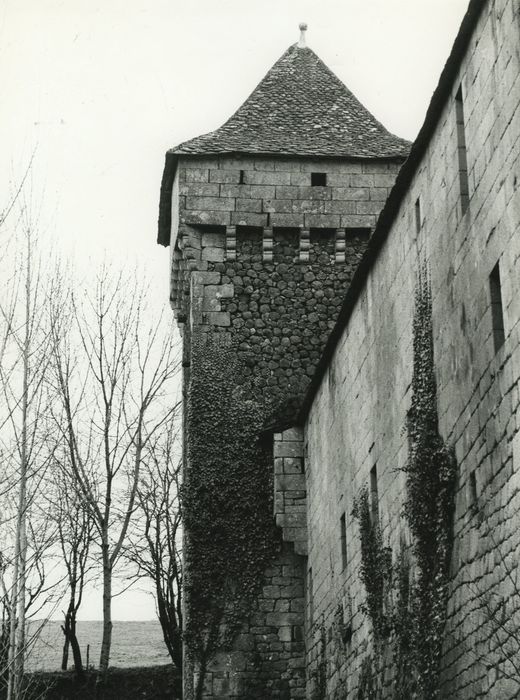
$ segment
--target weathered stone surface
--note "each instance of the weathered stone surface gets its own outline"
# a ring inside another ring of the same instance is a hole
[[[275,476],[275,489],[282,491],[288,491],[301,490],[305,491],[306,485],[305,478],[305,474],[283,474],[285,475]]]
[[[221,196],[212,197],[190,196],[186,196],[186,204],[185,202],[186,209],[193,210],[207,210],[211,211],[228,210],[232,211],[235,207],[235,200],[232,198],[225,198]]]
[[[207,246],[202,251],[201,259],[214,262],[220,262],[224,260],[225,252],[223,247],[211,247]]]
[[[302,456],[303,452],[303,447],[301,443],[302,442],[284,441],[279,443],[275,443],[274,450],[274,457],[298,457]]]
[[[232,224],[244,226],[263,227],[267,225],[267,214],[242,211],[238,211],[236,212],[232,212],[231,219]]]
[[[227,211],[199,211],[183,209],[180,215],[180,222],[193,225],[226,225],[230,223],[231,214]]]
[[[284,430],[279,436],[280,441],[290,441],[301,442],[303,438],[303,432],[301,428],[291,428]]]
[[[209,312],[205,314],[205,322],[217,326],[230,326],[230,316],[228,312],[215,311],[217,312]]]
[[[401,542],[409,537],[402,515],[408,450],[406,431],[412,368],[412,324],[418,265],[426,261],[431,281],[435,363],[440,434],[455,451],[459,470],[454,527],[455,538],[439,697],[465,700],[484,699],[511,700],[519,695],[518,677],[512,683],[504,638],[506,626],[518,633],[520,614],[518,587],[512,585],[507,571],[516,573],[520,538],[518,523],[520,508],[520,295],[518,287],[520,251],[520,57],[518,51],[518,4],[510,0],[498,0],[485,6],[430,142],[361,291],[316,395],[305,430],[309,543],[308,568],[312,570],[313,624],[307,628],[307,678],[313,679],[321,666],[323,644],[319,625],[324,624],[328,698],[358,698],[361,662],[370,650],[371,625],[361,609],[367,597],[359,576],[360,552],[358,525],[351,514],[353,499],[363,485],[370,485],[370,471],[377,465],[379,508],[384,540],[397,554]],[[468,209],[462,211],[458,167],[454,95],[462,84],[470,191]],[[501,348],[494,347],[489,276],[499,261],[505,338]],[[382,202],[383,189],[390,186],[392,174],[377,173],[364,163],[363,173],[350,175],[350,187],[370,189],[370,203]],[[333,619],[339,606],[347,611],[346,594],[351,598],[353,640],[340,648]],[[497,623],[485,610],[490,600],[505,602],[503,622]],[[342,567],[340,521],[346,519],[347,565]],[[422,214],[420,231],[416,230],[415,205],[419,195]],[[347,217],[343,221],[362,225],[363,219]],[[308,697],[316,690],[309,682]],[[393,697],[388,684],[385,697]]]
[[[188,183],[207,183],[209,179],[209,170],[200,168],[193,168],[184,170],[184,180]],[[194,190],[192,191],[198,190],[198,185],[194,185]],[[192,192],[191,187],[188,192]],[[186,192],[182,192],[181,194],[186,194]]]
[[[205,186],[218,187],[223,203],[214,207],[214,190],[201,189],[201,182],[190,175],[182,180],[185,199],[181,201],[179,234],[186,243],[174,259],[175,286],[172,295],[179,314],[190,320],[183,332],[187,343],[195,331],[233,340],[256,397],[265,407],[266,423],[292,415],[303,395],[340,308],[342,298],[367,243],[367,236],[358,231],[347,237],[344,262],[335,263],[335,231],[310,229],[308,262],[302,263],[299,258],[299,230],[306,215],[324,215],[315,225],[339,225],[341,214],[331,213],[337,207],[348,214],[352,202],[334,198],[335,186],[310,187],[310,172],[361,174],[360,163],[313,162],[313,168],[302,173],[303,160],[279,161],[218,158],[207,163]],[[239,697],[260,700],[270,697],[305,698],[305,646],[303,638],[305,559],[307,552],[306,481],[304,472],[302,430],[289,428],[273,442],[273,516],[279,525],[283,551],[265,573],[261,592],[230,654],[219,655],[206,681],[205,700],[233,697],[234,687]],[[272,230],[272,260],[265,260],[263,228],[268,224]],[[233,225],[234,259],[226,259],[226,228]],[[374,171],[388,174],[386,162]],[[244,184],[240,184],[240,170],[244,170]],[[218,208],[229,209],[233,201],[233,213]],[[293,229],[280,229],[276,226],[297,227]],[[191,295],[186,294],[191,278]],[[204,212],[203,205],[213,209]],[[234,655],[239,650],[245,657]]]

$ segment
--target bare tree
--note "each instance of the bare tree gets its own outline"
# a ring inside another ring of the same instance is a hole
[[[68,665],[68,654],[70,645],[72,651],[76,676],[81,680],[83,676],[83,665],[80,647],[77,636],[77,614],[82,602],[88,567],[89,550],[91,545],[93,525],[90,512],[78,498],[78,493],[71,492],[72,498],[65,497],[61,502],[61,511],[63,516],[60,520],[59,529],[59,539],[67,574],[69,597],[68,607],[64,615],[64,623],[61,627],[65,637],[62,658],[61,670],[66,670]]]
[[[127,558],[137,566],[137,577],[146,577],[152,581],[158,616],[166,646],[176,669],[182,670],[182,608],[181,601],[182,579],[181,544],[181,513],[179,499],[181,464],[178,453],[179,442],[178,437],[179,419],[173,413],[166,428],[149,441],[147,452],[137,490],[138,516],[135,529],[127,547]]]
[[[26,634],[26,613],[46,587],[44,570],[43,552],[51,543],[47,535],[42,539],[40,529],[35,526],[34,519],[40,516],[36,502],[39,484],[44,477],[48,462],[43,446],[43,417],[45,413],[45,399],[44,382],[48,364],[43,349],[47,346],[48,334],[42,309],[45,297],[45,286],[42,282],[41,265],[37,249],[37,225],[32,219],[30,206],[25,197],[17,193],[17,198],[21,197],[17,222],[22,231],[23,245],[17,248],[14,272],[7,276],[5,303],[0,303],[2,330],[0,365],[0,391],[2,395],[2,408],[0,413],[1,445],[4,468],[2,487],[3,503],[3,524],[12,536],[12,554],[6,548],[3,553],[2,581],[5,595],[9,598],[7,615],[9,627],[8,662],[8,700],[21,698],[22,684],[27,643]],[[29,585],[29,574],[33,581]]]
[[[49,512],[55,522],[60,553],[60,560],[65,570],[65,578],[67,586],[68,601],[66,609],[63,613],[64,621],[61,627],[64,637],[61,669],[67,671],[70,648],[72,652],[76,677],[82,681],[84,674],[81,651],[77,636],[77,615],[83,599],[84,591],[91,565],[89,556],[93,538],[94,525],[91,514],[82,497],[72,482],[69,466],[66,462],[67,452],[63,450],[63,458],[60,459],[57,452],[53,450],[53,473],[50,485],[48,502]]]
[[[102,573],[103,599],[103,633],[99,668],[105,675],[109,663],[112,627],[111,613],[113,576],[136,508],[137,493],[143,459],[149,444],[174,412],[175,407],[168,404],[168,393],[176,375],[175,348],[171,326],[164,330],[162,319],[150,324],[143,287],[136,291],[136,280],[129,277],[113,276],[103,267],[98,278],[93,295],[85,293],[81,299],[71,293],[69,304],[63,299],[53,307],[53,334],[52,347],[54,382],[57,404],[53,409],[56,430],[67,453],[67,463],[77,491],[93,519]]]
[[[2,209],[0,209],[0,230],[1,230],[15,209],[17,204],[22,197],[24,192],[24,188],[27,180],[30,176],[35,155],[35,150],[31,155],[24,171],[10,197],[8,201]]]

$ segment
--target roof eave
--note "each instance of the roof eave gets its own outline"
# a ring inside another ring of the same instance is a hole
[[[174,152],[168,151],[165,156],[165,164],[162,177],[160,193],[157,243],[167,247],[170,243],[171,229],[171,207],[172,203],[171,201],[173,185],[178,157]]]

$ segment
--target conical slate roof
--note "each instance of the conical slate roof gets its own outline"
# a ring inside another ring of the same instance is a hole
[[[410,146],[408,142],[388,132],[355,97],[311,49],[295,44],[289,48],[275,64],[244,103],[226,123],[217,130],[185,142],[170,151],[171,154],[201,155],[235,153],[372,158],[407,157]]]

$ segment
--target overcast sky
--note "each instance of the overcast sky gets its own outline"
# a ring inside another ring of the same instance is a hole
[[[298,23],[308,22],[307,43],[385,126],[396,135],[414,140],[469,0],[265,0],[0,0],[0,211],[8,198],[10,183],[17,183],[33,152],[32,189],[41,206],[41,225],[55,237],[57,247],[65,257],[75,257],[83,275],[104,256],[123,266],[145,265],[152,276],[152,292],[158,306],[168,300],[168,252],[155,244],[159,189],[165,150],[184,140],[219,127],[243,102],[270,67],[299,36]],[[147,595],[131,592],[114,601],[114,619],[148,619],[154,616],[153,604]],[[100,593],[89,595],[80,615],[83,620],[101,618]]]

